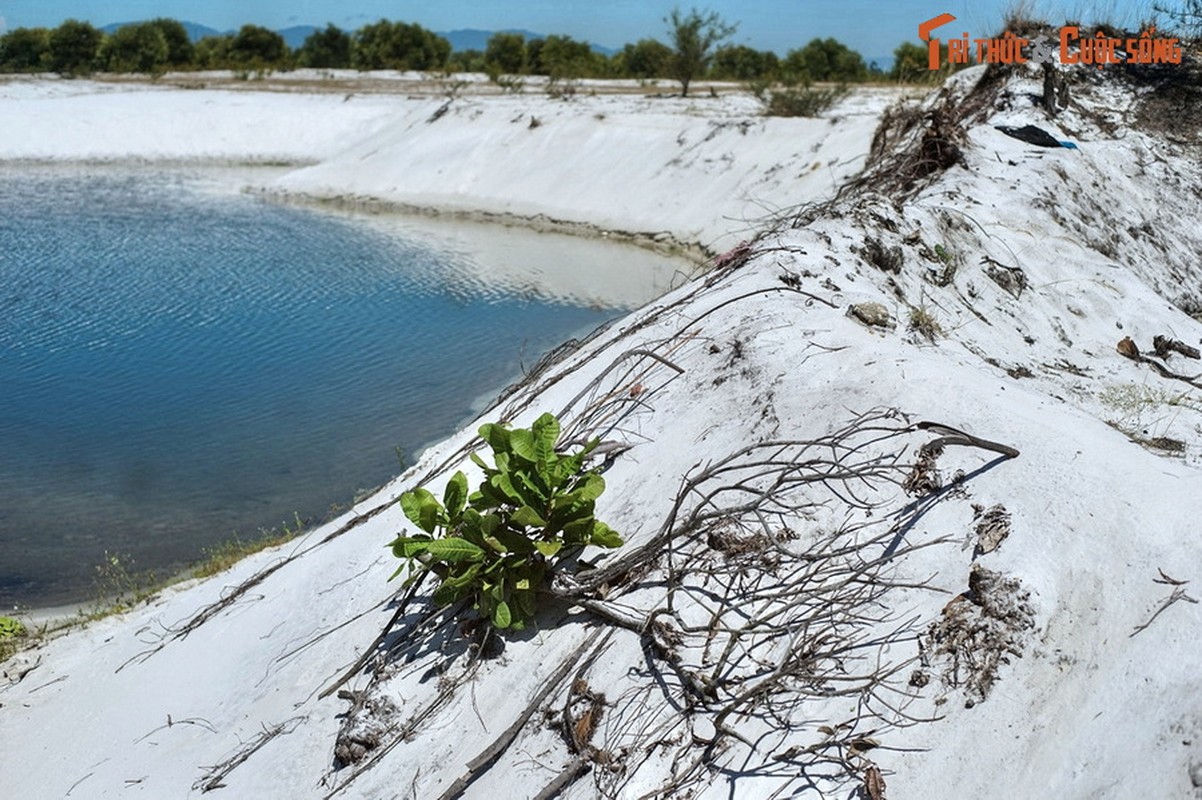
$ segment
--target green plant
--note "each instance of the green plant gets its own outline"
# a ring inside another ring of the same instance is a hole
[[[18,641],[28,636],[28,631],[20,621],[6,616],[0,616],[0,662],[5,661],[21,649],[23,645]]]
[[[152,597],[162,584],[153,571],[136,569],[135,561],[131,556],[112,553],[106,550],[102,563],[96,566],[94,583],[97,595],[92,616],[99,618],[110,614],[123,612]]]
[[[704,75],[717,46],[735,33],[738,24],[728,24],[715,12],[710,11],[703,13],[695,8],[686,14],[675,7],[664,21],[667,25],[673,52],[668,61],[668,69],[672,78],[681,84],[683,97],[687,97],[691,81]]]
[[[390,545],[395,555],[404,561],[392,578],[408,568],[407,586],[430,572],[442,580],[432,598],[441,606],[470,598],[475,609],[497,629],[523,628],[536,611],[536,596],[557,561],[587,545],[611,548],[622,546],[622,537],[594,516],[595,501],[604,492],[605,482],[595,469],[586,469],[583,462],[599,442],[595,438],[571,455],[556,450],[561,428],[555,416],[545,412],[529,429],[486,423],[478,432],[493,451],[493,467],[474,452],[471,458],[485,473],[477,491],[469,495],[467,478],[460,470],[448,482],[441,502],[425,487],[403,493],[399,502],[405,514],[423,533],[398,536]]]
[[[24,625],[19,621],[13,618],[5,616],[0,616],[0,640],[18,638],[26,635],[26,630]]]
[[[767,91],[766,100],[762,97],[766,105],[764,113],[768,116],[797,117],[814,117],[829,109],[848,92],[848,88],[843,85],[821,89],[804,87],[798,88],[787,88],[775,91]]]
[[[949,285],[954,279],[959,265],[957,256],[942,244],[936,243],[933,248],[934,255],[939,261],[941,265],[938,269],[928,270],[925,277],[931,282],[940,287]]]
[[[260,529],[259,534],[256,538],[244,540],[236,534],[233,538],[204,549],[204,559],[192,569],[192,578],[204,578],[224,572],[246,557],[270,548],[286,543],[300,534],[304,526],[298,512],[294,512],[295,528],[284,522],[282,528]]]

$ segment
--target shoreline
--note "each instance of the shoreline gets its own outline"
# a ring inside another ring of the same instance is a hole
[[[438,89],[445,81],[418,74],[357,76],[386,91],[343,95],[343,88],[296,73],[243,82],[223,74],[169,75],[157,80],[105,77],[71,80],[40,76],[5,76],[0,81],[0,111],[8,105],[41,113],[47,105],[76,125],[52,132],[63,147],[52,156],[26,152],[37,135],[7,139],[0,131],[0,169],[192,170],[222,174],[222,182],[270,202],[359,213],[459,221],[565,235],[628,246],[683,259],[697,267],[738,243],[739,237],[719,234],[767,177],[790,169],[744,153],[752,126],[781,153],[821,148],[837,119],[787,120],[759,117],[746,92],[737,87],[719,97],[657,96],[633,85],[616,94],[586,95],[606,81],[583,82],[581,95],[565,100],[549,97],[535,89],[515,95],[492,91],[493,85],[479,81],[451,100],[436,90],[414,96],[412,88]],[[599,178],[610,173],[611,150],[638,147],[639,159],[625,164],[639,190],[631,195],[625,181],[582,206],[591,191],[563,181],[523,195],[518,182],[504,173],[494,178],[483,164],[508,165],[508,145],[549,132],[558,136],[569,126],[570,139],[555,148],[587,154],[570,169]],[[405,180],[372,185],[376,173],[409,169],[378,152],[399,146],[436,146],[447,137],[446,125],[485,144],[445,163],[462,167],[459,177],[426,175],[423,187],[401,192]],[[701,225],[694,225],[695,211],[671,205],[681,200],[680,182],[695,168],[711,174],[718,189]],[[836,172],[811,169],[806,155],[796,188],[787,181],[776,182],[792,191],[823,191],[836,182]],[[90,600],[75,605],[53,605],[20,612],[72,620]],[[216,129],[179,129],[174,115],[212,114]],[[322,116],[320,135],[298,147],[296,129],[309,125],[315,102]],[[232,141],[230,130],[268,130],[270,135]],[[367,153],[366,171],[342,171],[345,161],[361,161]],[[247,96],[271,94],[263,108],[246,106]],[[143,119],[148,129],[169,132],[163,141],[142,136]],[[334,114],[362,101],[366,105],[349,119]],[[452,194],[435,195],[430,188],[459,181]],[[744,217],[740,227],[752,232],[763,225]],[[621,221],[650,221],[649,227],[625,227]],[[840,146],[834,154],[844,162],[853,151]],[[618,217],[598,211],[606,206],[624,210]],[[640,151],[660,150],[659,162]],[[867,94],[894,96],[877,86]],[[759,211],[774,204],[758,199]],[[187,566],[168,583],[190,572]]]
[[[455,221],[523,229],[539,233],[553,233],[634,246],[666,256],[684,258],[698,265],[704,264],[717,255],[699,242],[681,240],[669,232],[639,232],[611,229],[597,224],[556,218],[543,214],[531,215],[415,204],[369,196],[322,196],[250,185],[245,191],[276,203],[303,207],[330,208],[372,215],[387,214]]]
[[[912,87],[861,87],[818,118],[765,117],[762,104],[743,88],[730,85],[718,97],[648,94],[645,87],[623,84],[615,94],[602,91],[611,81],[584,81],[572,96],[556,97],[541,91],[502,93],[476,75],[461,92],[437,92],[448,80],[411,73],[351,76],[390,89],[385,93],[334,90],[316,75],[293,73],[229,85],[229,76],[202,74],[144,80],[19,78],[0,81],[0,113],[28,122],[28,130],[0,130],[0,168],[55,165],[280,168],[288,172],[253,189],[277,199],[354,209],[456,218],[623,241],[661,251],[679,248],[693,262],[730,249],[762,227],[764,219],[831,195],[836,187],[860,169],[871,146],[872,122],[889,103],[914,96]]]

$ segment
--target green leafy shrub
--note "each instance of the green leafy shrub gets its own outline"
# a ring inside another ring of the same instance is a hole
[[[23,624],[19,621],[13,618],[5,616],[0,616],[0,639],[9,639],[21,637],[26,634],[26,630]]]
[[[22,646],[21,640],[27,636],[28,632],[24,625],[18,620],[5,616],[0,616],[0,662],[4,661],[16,653]]]
[[[530,429],[510,429],[500,424],[484,424],[478,431],[493,451],[493,467],[474,453],[471,458],[485,473],[477,491],[469,495],[466,475],[458,471],[447,484],[442,503],[425,487],[403,493],[399,501],[406,516],[422,533],[398,536],[391,544],[394,555],[405,561],[392,577],[409,568],[406,586],[428,572],[442,580],[432,598],[442,606],[470,597],[474,608],[497,629],[522,629],[536,611],[536,598],[556,560],[587,545],[611,548],[622,546],[622,537],[594,516],[595,502],[605,489],[604,479],[594,470],[584,468],[585,459],[598,443],[595,438],[575,453],[567,454],[557,451],[560,423],[548,412],[535,421]]]

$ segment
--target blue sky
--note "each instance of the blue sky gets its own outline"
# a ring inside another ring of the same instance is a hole
[[[132,0],[0,0],[2,27],[55,26],[70,17],[85,19],[97,25],[164,16],[226,30],[251,22],[276,29],[305,24],[320,25],[331,22],[349,30],[382,18],[416,22],[435,30],[470,28],[491,30],[518,28],[549,34],[558,32],[612,48],[645,37],[664,39],[663,19],[674,6],[710,8],[740,26],[732,41],[783,53],[816,37],[833,36],[869,58],[888,55],[903,40],[916,41],[917,24],[944,12],[952,13],[973,37],[991,34],[999,28],[1003,12],[1018,0],[901,0],[878,2],[863,0],[705,0],[696,3],[653,0],[415,0]],[[1100,16],[1135,25],[1150,6],[1151,0],[1043,0],[1033,3],[1050,17],[1067,15],[1088,20]]]

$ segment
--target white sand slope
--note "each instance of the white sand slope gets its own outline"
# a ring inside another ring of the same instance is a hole
[[[1114,345],[1128,334],[1147,353],[1156,334],[1198,347],[1202,324],[1181,310],[1200,300],[1197,219],[1202,176],[1195,150],[1134,124],[1137,91],[1105,76],[1074,84],[1075,105],[1053,122],[1026,99],[1039,83],[1022,75],[974,92],[980,69],[955,78],[944,111],[967,126],[961,163],[908,182],[926,123],[898,132],[874,179],[796,228],[786,220],[701,278],[598,335],[483,417],[525,423],[549,409],[582,431],[631,447],[614,459],[596,512],[628,539],[610,559],[633,559],[663,531],[670,546],[583,599],[551,601],[530,632],[507,636],[500,656],[476,659],[470,633],[414,602],[381,644],[376,638],[395,614],[394,560],[383,545],[408,525],[391,498],[421,482],[437,490],[466,460],[475,425],[439,445],[383,492],[296,543],[23,655],[0,694],[0,737],[10,769],[0,770],[0,797],[185,797],[212,790],[238,797],[837,797],[886,782],[889,797],[1202,798],[1202,592],[1202,448],[1202,389],[1119,355]],[[712,240],[744,239],[741,204],[802,205],[815,190],[778,134],[787,122],[750,119],[749,127],[619,105],[599,120],[523,97],[458,103],[428,124],[432,101],[406,108],[329,160],[283,178],[285,190],[461,208],[525,213]],[[670,512],[684,480],[761,441],[787,466],[722,494],[685,494],[674,525]],[[924,474],[921,450],[940,430],[910,426],[925,419],[1019,450],[1014,460],[954,436]],[[846,144],[816,138],[804,147],[864,154],[876,120],[866,115],[824,125]],[[991,127],[1031,122],[1079,142],[1079,151],[1035,149]],[[791,157],[780,185],[723,183],[722,151],[754,176]],[[873,328],[845,313],[859,303],[878,303],[894,324]],[[907,328],[914,308],[939,324],[931,337]],[[334,693],[321,696],[368,649],[372,658]],[[1193,376],[1199,364],[1174,353],[1164,369]],[[714,515],[690,529],[688,511]],[[8,137],[0,155],[21,153]]]

